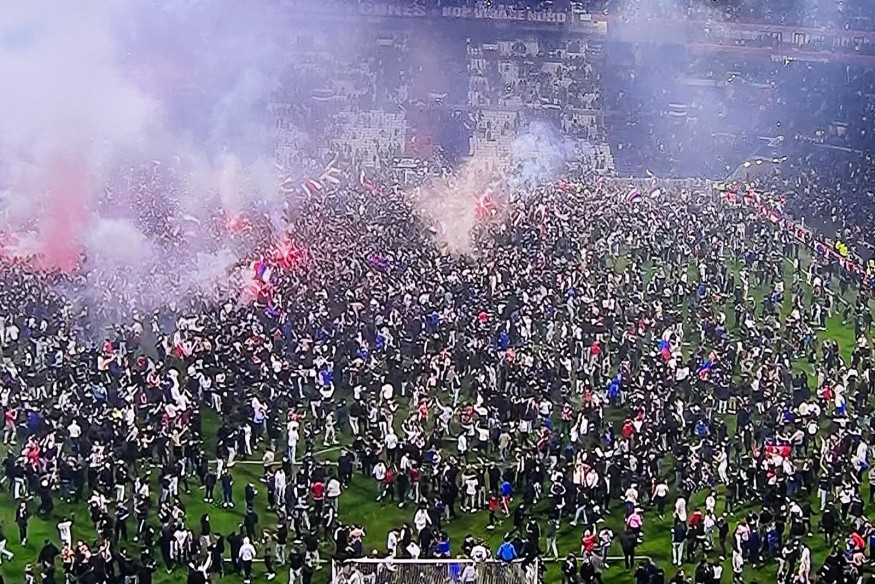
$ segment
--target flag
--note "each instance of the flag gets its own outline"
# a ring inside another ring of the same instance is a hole
[[[676,103],[670,103],[668,106],[668,115],[672,117],[679,118],[685,118],[687,115],[688,106],[686,104]]]
[[[627,204],[633,204],[641,202],[642,198],[641,194],[638,188],[634,188],[627,194],[626,199]]]
[[[385,270],[389,268],[389,264],[388,260],[384,257],[376,255],[371,255],[368,259],[368,263],[372,266],[379,268],[377,269]]]
[[[658,349],[662,357],[666,360],[671,360],[671,342],[665,339],[661,339],[658,344]]]
[[[321,89],[314,89],[311,95],[311,98],[317,101],[328,101],[333,100],[335,96],[334,90],[329,88],[325,88]]]
[[[486,193],[479,198],[475,204],[475,219],[482,220],[488,218],[491,214],[494,208],[490,195]]]
[[[362,187],[369,193],[373,195],[378,192],[378,188],[376,184],[365,176],[364,170],[361,170],[360,173],[359,180]]]
[[[700,379],[706,379],[710,372],[713,367],[714,363],[713,359],[709,358],[706,362],[699,366],[698,371],[697,370]]]
[[[747,204],[756,203],[760,203],[760,195],[756,192],[750,189],[744,196],[744,202]]]
[[[309,194],[314,195],[320,192],[324,188],[324,184],[318,180],[314,179],[309,179],[302,184],[303,190]]]
[[[263,260],[260,260],[254,263],[255,279],[261,282],[269,283],[271,277],[272,271],[269,265]]]
[[[318,179],[323,182],[337,185],[341,183],[342,174],[340,170],[334,167],[327,167],[322,173]]]

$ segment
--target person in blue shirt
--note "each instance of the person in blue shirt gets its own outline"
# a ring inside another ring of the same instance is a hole
[[[504,540],[496,552],[496,556],[503,561],[507,562],[511,562],[517,558],[517,554],[516,550],[510,541],[509,536],[505,536]]]
[[[435,553],[436,557],[441,558],[445,558],[450,557],[451,546],[449,536],[445,532],[441,532],[438,537],[435,547]]]

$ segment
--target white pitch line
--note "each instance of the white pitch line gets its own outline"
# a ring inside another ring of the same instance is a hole
[[[339,445],[311,452],[315,456],[321,455],[341,450],[346,447]],[[238,465],[264,465],[263,461],[257,460],[236,460],[231,464],[231,468]],[[333,461],[323,461],[323,463],[329,463],[333,464]],[[301,461],[295,461],[294,464],[298,464]],[[277,460],[272,464],[277,464]],[[215,459],[211,462],[215,463]]]

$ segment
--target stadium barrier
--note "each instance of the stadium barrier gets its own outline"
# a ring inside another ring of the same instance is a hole
[[[493,559],[478,561],[466,558],[428,559],[359,558],[340,562],[336,561],[332,562],[332,577],[331,584],[442,584],[467,582],[481,584],[536,584],[540,581],[541,559],[528,564],[518,561],[508,563]],[[465,572],[469,566],[474,570]]]

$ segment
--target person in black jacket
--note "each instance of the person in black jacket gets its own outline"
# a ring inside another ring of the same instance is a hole
[[[239,534],[237,531],[233,532],[227,536],[226,540],[229,546],[229,550],[231,559],[233,573],[237,574],[240,570],[240,563],[238,558],[240,549],[242,545],[242,525]]]
[[[187,584],[207,584],[206,576],[203,572],[192,565],[189,565],[189,568],[187,578]]]
[[[337,459],[338,479],[344,487],[349,486],[353,472],[352,455],[348,450],[344,450],[340,457]]]
[[[128,539],[127,521],[130,516],[130,511],[124,503],[120,503],[116,506],[115,513],[114,536],[116,542],[123,540],[127,541]]]
[[[224,578],[224,572],[225,544],[225,539],[221,534],[217,534],[216,540],[208,549],[211,556],[211,569],[214,573],[219,574],[219,578]]]
[[[574,554],[568,554],[568,555],[563,562],[561,569],[562,573],[562,580],[563,584],[576,584],[578,571],[576,558]]]
[[[685,521],[676,520],[672,529],[672,540],[671,544],[672,548],[672,563],[676,566],[681,566],[684,560],[684,550],[688,532],[687,525]]]
[[[122,548],[117,556],[117,562],[120,575],[123,579],[124,584],[134,584],[137,573],[137,570],[133,560],[128,554],[126,549]]]
[[[696,567],[694,575],[694,584],[713,584],[713,569],[706,559],[703,558]]]
[[[650,584],[651,579],[657,568],[648,560],[643,560],[635,571],[635,580],[636,584]]]
[[[38,555],[38,560],[43,568],[53,565],[57,556],[60,555],[60,551],[55,544],[48,539],[46,539]]]
[[[27,530],[30,513],[27,507],[27,503],[22,501],[16,511],[15,520],[19,530],[20,545],[25,546],[27,543]]]
[[[724,561],[727,555],[727,549],[726,544],[729,531],[729,525],[724,517],[720,517],[717,522],[718,537],[720,548],[720,560]]]
[[[276,561],[278,565],[284,565],[286,560],[286,554],[285,554],[288,537],[288,529],[285,519],[278,520],[275,537],[276,541]]]
[[[596,575],[595,568],[589,556],[585,555],[582,559],[580,566],[580,584],[593,584]]]
[[[635,551],[638,541],[637,536],[634,532],[627,530],[619,538],[621,547],[624,557],[624,564],[627,571],[633,569],[635,558]]]

